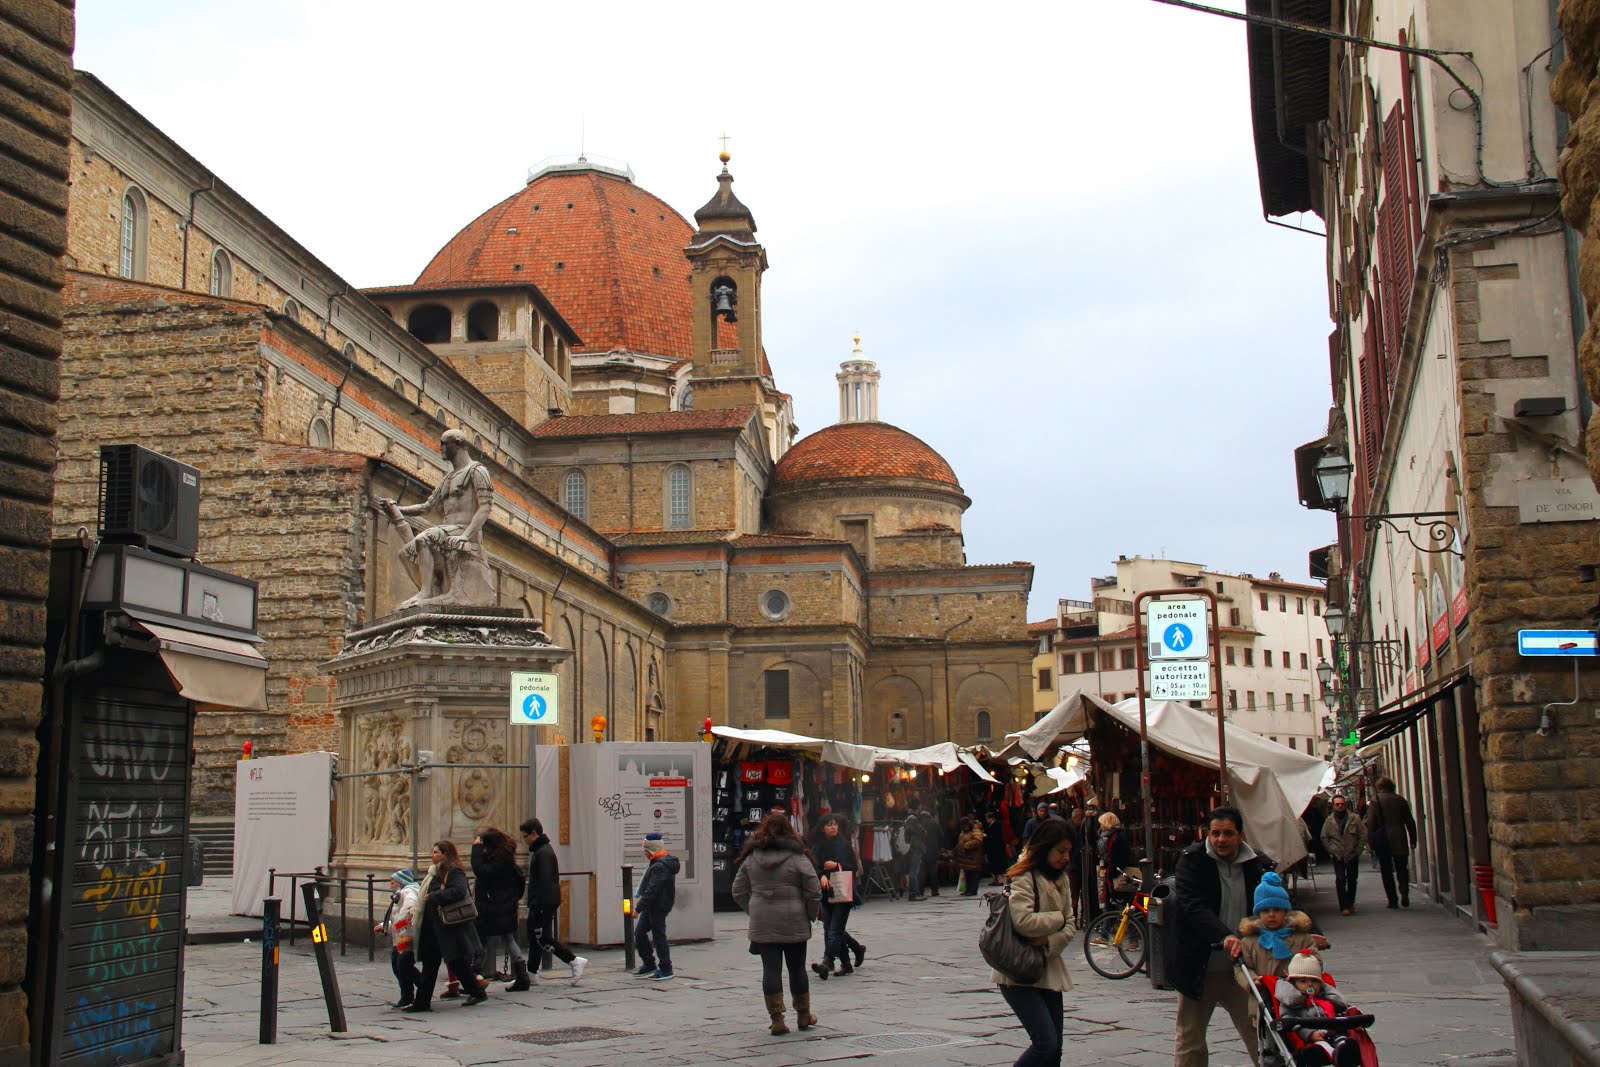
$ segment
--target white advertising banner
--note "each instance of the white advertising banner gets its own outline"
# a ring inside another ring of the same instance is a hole
[[[262,901],[269,893],[269,870],[286,873],[304,873],[329,863],[331,830],[333,775],[337,756],[326,751],[237,761],[236,768],[232,914],[262,916]],[[286,881],[274,890],[280,898],[288,893]],[[286,901],[283,914],[290,913]]]

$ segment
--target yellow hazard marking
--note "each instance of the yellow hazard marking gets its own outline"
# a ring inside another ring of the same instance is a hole
[[[327,942],[328,938],[327,932],[325,924],[319,923],[311,932],[313,944],[322,944]]]

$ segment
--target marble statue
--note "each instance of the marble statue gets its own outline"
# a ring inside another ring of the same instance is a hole
[[[485,559],[481,533],[492,508],[493,487],[487,468],[471,456],[469,439],[463,431],[451,428],[441,436],[440,450],[453,467],[425,501],[403,507],[387,497],[376,504],[407,539],[399,553],[402,563],[418,587],[417,593],[399,605],[399,609],[413,608],[453,610],[496,605],[493,577]],[[442,521],[431,523],[424,516],[437,511]]]

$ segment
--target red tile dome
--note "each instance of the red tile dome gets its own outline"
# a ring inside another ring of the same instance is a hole
[[[668,204],[633,183],[630,173],[608,167],[568,164],[540,171],[522,189],[469,223],[437,253],[416,280],[421,287],[530,283],[538,287],[583,339],[579,351],[627,350],[679,358],[692,358],[692,300],[685,252],[695,228]]]
[[[933,482],[961,493],[956,475],[946,460],[917,436],[885,422],[849,422],[829,426],[800,440],[783,455],[775,470],[770,490],[778,492],[842,480],[915,479]]]

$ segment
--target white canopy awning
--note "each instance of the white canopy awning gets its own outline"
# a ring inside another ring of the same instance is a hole
[[[949,742],[908,750],[876,747],[823,739],[776,730],[761,729],[753,730],[714,725],[712,732],[714,736],[744,743],[776,748],[793,748],[817,754],[822,761],[869,772],[876,764],[895,764],[911,766],[934,766],[945,772],[966,766],[986,781],[997,782],[970,753]]]
[[[268,664],[252,643],[138,619],[135,623],[153,638],[162,662],[180,695],[196,703],[256,711],[267,711],[266,681]]]
[[[1300,829],[1299,816],[1320,788],[1328,763],[1312,754],[1299,752],[1232,724],[1225,724],[1227,771],[1232,799],[1245,818],[1245,839],[1286,867],[1307,855]],[[1027,730],[1008,735],[1018,748],[1037,759],[1061,743],[1084,735],[1091,712],[1098,710],[1134,732],[1139,730],[1139,711],[1137,698],[1109,704],[1091,694],[1079,692],[1069,696]],[[1187,761],[1215,768],[1219,765],[1217,723],[1213,716],[1180,702],[1146,701],[1146,721],[1150,744]]]

